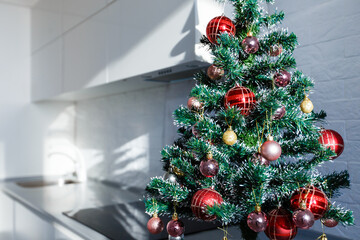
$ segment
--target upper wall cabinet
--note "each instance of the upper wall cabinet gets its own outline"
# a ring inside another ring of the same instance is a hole
[[[62,99],[70,98],[79,99],[86,90],[96,94],[103,92],[109,93],[108,90],[118,92],[154,86],[159,82],[170,81],[176,78],[189,77],[183,73],[206,66],[211,62],[211,57],[206,48],[198,42],[205,31],[207,23],[214,17],[224,13],[231,17],[231,9],[213,0],[102,0],[40,0],[33,8],[32,22],[33,56],[33,101],[57,98]],[[55,42],[61,45],[61,53],[53,46]],[[49,88],[50,92],[46,93],[46,84],[55,85]],[[49,79],[52,75],[53,70],[53,79]]]

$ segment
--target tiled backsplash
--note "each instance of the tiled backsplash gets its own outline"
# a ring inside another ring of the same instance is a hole
[[[176,128],[173,124],[172,112],[181,104],[186,104],[189,93],[194,83],[194,80],[190,80],[139,91],[130,92],[77,102],[77,108],[75,141],[78,147],[83,153],[90,178],[113,181],[131,187],[144,187],[149,180],[150,176],[163,175],[160,151],[167,144],[172,144],[176,136]]]

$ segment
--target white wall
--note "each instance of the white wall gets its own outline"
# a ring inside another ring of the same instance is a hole
[[[283,24],[297,35],[300,45],[295,54],[298,66],[304,73],[315,80],[315,92],[309,96],[315,107],[315,111],[322,109],[326,111],[328,115],[327,119],[329,124],[323,127],[336,130],[342,135],[345,141],[345,149],[342,155],[333,162],[323,166],[323,170],[336,171],[347,169],[351,175],[351,190],[344,190],[342,196],[332,200],[354,210],[356,224],[360,218],[360,164],[359,160],[360,150],[360,86],[359,81],[360,67],[360,0],[305,0],[301,1],[293,0],[277,0],[273,6],[285,12],[285,20]],[[360,230],[359,225],[347,228],[340,226],[333,229],[326,228],[326,232],[353,239]],[[321,230],[319,222],[314,229]]]
[[[30,92],[31,88],[30,83],[31,78],[30,65],[30,50],[31,39],[30,34],[31,30],[30,23],[30,10],[22,7],[0,3],[0,31],[1,35],[0,42],[0,132],[0,178],[5,178],[23,176],[41,175],[45,172],[50,174],[50,164],[44,164],[44,158],[50,147],[54,145],[54,141],[65,141],[72,142],[73,132],[73,108],[72,104],[66,103],[52,103],[32,104],[30,100]]]

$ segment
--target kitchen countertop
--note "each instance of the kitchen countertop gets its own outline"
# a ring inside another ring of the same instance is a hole
[[[36,177],[32,178],[23,178],[7,180],[1,184],[2,189],[8,196],[24,205],[33,212],[47,221],[57,223],[70,230],[85,239],[94,240],[103,240],[108,239],[99,233],[72,219],[64,215],[63,212],[75,212],[81,209],[100,207],[109,205],[139,201],[141,197],[141,193],[137,194],[130,190],[124,189],[99,182],[90,180],[84,183],[68,184],[62,186],[56,185],[52,185],[43,187],[31,188],[26,188],[19,186],[16,182],[22,182],[40,180],[41,178]]]
[[[19,186],[16,182],[22,182],[38,180],[42,178],[20,178],[18,179],[12,179],[1,183],[2,190],[10,197],[24,205],[33,212],[50,223],[56,223],[75,233],[84,239],[93,240],[108,240],[108,238],[88,227],[64,215],[63,212],[76,212],[82,209],[100,207],[124,203],[128,203],[138,201],[142,198],[142,189],[125,189],[113,184],[108,184],[96,181],[89,180],[85,183],[69,184],[61,186],[57,185],[53,185],[44,187],[30,188],[26,188]],[[216,229],[214,230],[206,231],[186,236],[185,240],[212,239],[222,239],[222,231]],[[309,230],[300,230],[296,239],[315,239],[320,236],[320,233]],[[237,227],[229,227],[230,239],[238,239],[241,234]],[[328,240],[336,240],[345,239],[328,235]],[[258,238],[262,240],[268,239],[264,233],[260,233]]]

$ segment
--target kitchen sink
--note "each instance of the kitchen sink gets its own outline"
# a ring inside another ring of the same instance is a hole
[[[16,184],[22,187],[27,188],[35,188],[49,186],[54,186],[56,185],[61,186],[71,184],[76,184],[80,182],[73,180],[69,180],[59,179],[57,180],[38,180],[26,181],[16,182]]]

